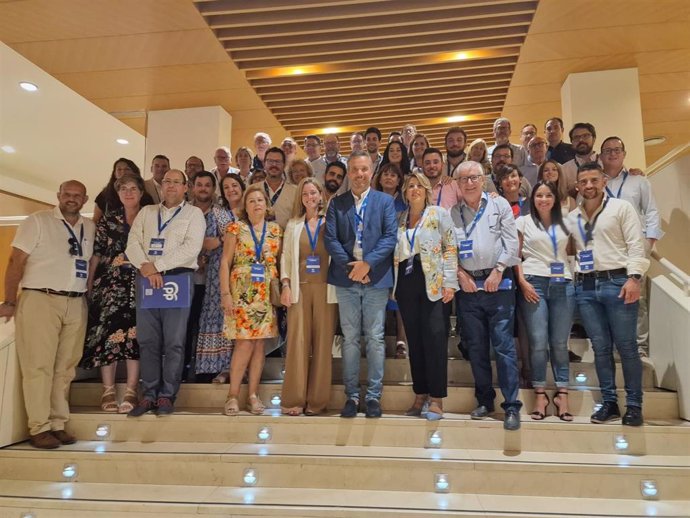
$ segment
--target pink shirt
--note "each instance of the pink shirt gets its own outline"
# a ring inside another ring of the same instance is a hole
[[[463,199],[457,181],[453,181],[445,186],[440,181],[432,190],[432,204],[441,206],[443,208],[449,210]]]

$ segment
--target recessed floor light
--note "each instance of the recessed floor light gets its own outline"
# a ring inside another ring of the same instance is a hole
[[[120,138],[116,139],[116,141],[118,144],[125,145],[129,144],[129,141],[123,138]]]
[[[33,83],[24,81],[23,81],[19,83],[20,87],[26,91],[30,92],[34,92],[38,90],[39,89],[37,85]]]

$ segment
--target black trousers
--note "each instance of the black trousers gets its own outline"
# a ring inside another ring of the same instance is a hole
[[[427,394],[435,398],[443,398],[447,396],[447,374],[448,364],[447,337],[442,300],[431,302],[427,296],[425,280],[418,254],[414,259],[413,271],[410,275],[405,274],[407,261],[402,262],[398,268],[398,278],[395,294],[407,337],[414,394]]]

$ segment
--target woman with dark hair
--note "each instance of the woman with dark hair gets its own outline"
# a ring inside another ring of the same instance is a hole
[[[569,233],[563,222],[560,205],[560,197],[556,185],[550,182],[539,181],[533,189],[530,200],[533,210],[530,215],[520,217],[517,221],[520,247],[518,255],[523,257],[523,263],[514,267],[522,295],[518,299],[518,306],[523,316],[529,341],[532,370],[532,382],[535,392],[534,410],[531,414],[532,419],[541,420],[546,417],[549,398],[545,391],[546,377],[546,362],[550,360],[557,391],[553,399],[557,416],[564,421],[572,421],[573,417],[568,411],[568,393],[569,371],[568,339],[572,323],[575,304],[574,288],[568,262],[568,251],[571,247]]]
[[[411,143],[408,155],[410,162],[410,171],[415,172],[422,172],[423,164],[423,155],[425,150],[430,147],[429,141],[425,135],[420,133],[415,134]]]
[[[410,165],[406,148],[401,142],[395,141],[389,142],[384,151],[381,162],[378,169],[379,173],[384,165],[389,163],[397,165],[401,171],[404,178],[410,173]]]
[[[222,178],[220,188],[220,206],[213,207],[206,215],[206,232],[203,249],[207,257],[207,265],[206,288],[199,321],[199,329],[196,347],[196,374],[216,375],[211,382],[225,384],[229,378],[229,369],[233,345],[233,341],[226,337],[223,331],[225,319],[221,305],[219,270],[225,235],[229,224],[236,221],[236,215],[242,204],[242,197],[246,187],[239,174],[229,173]]]
[[[510,203],[515,218],[526,215],[530,213],[530,207],[529,200],[520,194],[520,188],[523,175],[517,166],[510,164],[504,164],[495,171],[495,180],[498,193]]]
[[[538,181],[548,181],[555,185],[559,195],[562,212],[565,215],[575,208],[577,202],[568,194],[567,180],[564,175],[563,169],[559,163],[554,160],[548,159],[539,167],[538,174]]]
[[[143,180],[140,175],[126,172],[113,182],[113,190],[118,194],[120,205],[109,209],[98,221],[93,254],[90,267],[89,290],[89,312],[86,338],[80,366],[87,369],[100,367],[104,389],[101,400],[101,410],[108,412],[128,413],[138,402],[137,388],[139,380],[139,348],[136,338],[136,287],[135,282],[136,272],[125,256],[128,236],[132,222],[143,205],[148,204],[144,200],[145,189]],[[127,386],[123,401],[118,405],[115,383],[117,361],[127,361]]]
[[[98,223],[102,216],[108,211],[122,207],[122,203],[115,187],[115,182],[125,174],[128,173],[141,177],[141,173],[139,168],[132,160],[125,158],[120,158],[114,162],[109,182],[97,196],[94,202],[95,204],[93,218],[94,223]],[[142,206],[148,205],[154,203],[149,194],[144,191],[142,199]]]

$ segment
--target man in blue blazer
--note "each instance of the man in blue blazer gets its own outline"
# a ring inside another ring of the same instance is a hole
[[[366,417],[381,417],[380,399],[382,394],[385,356],[384,333],[385,309],[393,283],[393,253],[397,238],[397,222],[393,197],[370,188],[373,166],[371,159],[366,152],[354,152],[348,160],[348,176],[350,191],[331,199],[326,216],[325,245],[331,257],[327,282],[336,286],[341,327],[344,335],[342,358],[344,383],[347,400],[340,417],[355,417],[358,411],[360,395],[359,376],[360,354],[360,335],[365,336],[368,365],[368,385],[365,398],[366,408]]]

